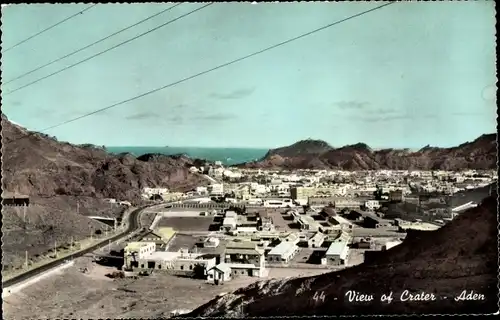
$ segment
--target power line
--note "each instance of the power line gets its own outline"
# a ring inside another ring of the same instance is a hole
[[[103,38],[81,48],[49,62],[32,70],[31,70],[3,83],[7,84],[14,81],[24,77],[30,74],[46,67],[62,60],[91,47],[112,37],[127,30],[132,28],[149,20],[170,10],[182,4],[180,3],[163,10],[140,21],[126,27]]]
[[[8,48],[1,51],[3,53],[4,53],[28,41],[51,29],[83,13],[88,10],[97,5],[98,4],[94,4],[72,15],[53,25],[48,27],[37,33],[23,40]]]
[[[174,82],[161,87],[157,88],[136,96],[119,102],[83,115],[46,128],[42,130],[38,131],[39,132],[47,131],[58,127],[81,119],[100,112],[110,109],[129,102],[143,97],[156,92],[176,85],[200,76],[247,59],[273,49],[305,37],[339,24],[382,8],[396,3],[398,2],[391,2],[379,6],[362,12],[332,23],[295,37],[242,57],[220,65]]]
[[[189,12],[169,21],[136,36],[98,53],[91,56],[73,64],[63,68],[48,75],[38,79],[5,93],[4,95],[8,95],[46,79],[76,66],[119,47],[157,30],[167,25],[185,17],[196,12],[205,8],[213,4],[214,3],[210,3]]]
[[[44,129],[30,132],[26,135],[20,138],[9,141],[4,141],[9,143],[17,141],[42,132],[50,130],[95,114],[118,106],[143,97],[156,92],[192,79],[216,70],[233,64],[257,55],[299,39],[347,21],[382,8],[389,5],[397,3],[398,2],[390,2],[371,9],[332,23],[325,26],[303,34],[285,41],[279,43],[256,52],[220,65],[186,78],[177,81],[161,87],[122,101],[86,114],[63,122],[59,124],[48,127]]]

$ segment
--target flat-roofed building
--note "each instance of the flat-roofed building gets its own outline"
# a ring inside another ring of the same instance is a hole
[[[329,218],[329,222],[333,225],[340,226],[340,228],[341,230],[350,229],[354,226],[353,225],[351,222],[344,218],[340,216],[336,215]]]
[[[348,244],[345,240],[340,242],[332,242],[332,243],[329,247],[325,255],[327,265],[342,265],[346,264],[349,250]]]
[[[292,241],[283,241],[275,247],[268,253],[267,258],[268,263],[285,263],[285,264],[289,263],[292,258],[299,252],[300,248]]]
[[[324,242],[326,237],[323,233],[320,232],[316,232],[309,240],[308,238],[308,247],[313,248],[317,248],[321,247]]]
[[[232,217],[225,217],[223,220],[222,226],[221,227],[221,231],[230,231],[236,229],[237,223],[236,218]]]
[[[300,230],[319,231],[321,224],[315,220],[314,219],[314,218],[308,215],[304,215],[300,216],[297,222],[298,222],[300,229]]]
[[[231,241],[226,245],[224,262],[231,266],[232,270],[240,269],[241,270],[246,270],[246,274],[258,277],[262,277],[266,275],[265,264],[264,249],[259,247],[257,242],[250,241]]]
[[[337,209],[341,209],[345,208],[352,209],[358,209],[365,204],[366,199],[362,198],[354,198],[338,197],[308,197],[308,204],[311,206],[332,206]]]
[[[235,211],[229,210],[225,212],[224,216],[227,218],[235,218],[236,220],[237,216],[237,213]]]

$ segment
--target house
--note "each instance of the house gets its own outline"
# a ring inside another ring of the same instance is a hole
[[[221,263],[219,264],[214,266],[207,270],[207,282],[217,284],[226,282],[231,280],[231,269],[229,265],[225,263]]]
[[[369,200],[365,202],[365,206],[368,210],[372,210],[372,211],[380,208],[381,206],[379,201],[377,200]]]
[[[243,272],[245,274],[258,277],[264,277],[267,273],[265,267],[264,249],[258,247],[258,243],[250,241],[232,241],[227,244],[224,253],[225,257],[224,262],[230,265],[234,275],[234,270],[238,270],[239,273]]]
[[[236,229],[237,223],[236,218],[232,217],[225,217],[222,224],[221,231],[230,231]]]
[[[338,226],[340,226],[341,231],[342,230],[350,229],[354,226],[353,225],[351,222],[344,218],[340,216],[333,216],[329,218],[329,222],[333,225]]]
[[[321,247],[326,237],[323,233],[319,232],[317,232],[307,241],[308,243],[308,247],[311,248],[317,248]]]
[[[139,260],[143,260],[152,253],[156,251],[156,246],[155,242],[130,242],[124,249],[124,263],[125,269],[131,269],[139,267]]]
[[[220,242],[221,241],[217,238],[213,237],[209,237],[204,241],[203,246],[206,248],[217,248],[219,246]]]
[[[165,247],[175,234],[175,230],[171,228],[167,227],[161,227],[163,228],[159,228],[155,231],[151,230],[146,233],[140,240],[140,242],[154,242],[156,246],[156,248]]]
[[[349,250],[347,241],[342,241],[340,242],[332,242],[332,243],[329,247],[325,255],[327,265],[342,265],[346,264]]]
[[[175,252],[165,251],[155,251],[155,242],[147,243],[136,242],[128,244],[124,251],[125,264],[124,269],[128,270],[141,269],[150,269],[163,270],[168,272],[179,273],[187,275],[191,275],[199,277],[206,276],[208,270],[216,264],[216,258],[212,257],[206,258],[204,254],[196,253],[191,253],[184,249]]]
[[[313,217],[307,215],[303,215],[299,217],[298,221],[297,221],[300,227],[300,231],[301,230],[318,231],[321,226]]]
[[[283,263],[288,264],[293,258],[300,250],[296,243],[292,241],[288,241],[284,240],[269,252],[267,256],[267,261],[270,263]]]
[[[268,212],[259,212],[258,214],[259,216],[257,222],[258,229],[261,231],[274,231],[275,229],[272,219]]]

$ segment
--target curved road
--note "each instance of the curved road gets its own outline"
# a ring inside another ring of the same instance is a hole
[[[70,260],[82,256],[86,254],[94,251],[106,245],[109,241],[113,242],[131,233],[139,228],[139,215],[141,211],[145,209],[150,206],[137,208],[129,214],[128,221],[128,228],[123,232],[90,247],[74,253],[36,268],[17,276],[10,279],[2,283],[2,287],[5,288],[17,284],[26,280],[38,274],[49,270],[64,263],[66,260]]]

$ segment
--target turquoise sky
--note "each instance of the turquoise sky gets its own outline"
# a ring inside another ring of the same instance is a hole
[[[335,146],[364,142],[373,147],[394,147],[451,146],[475,139],[481,134],[496,132],[496,100],[494,3],[490,1],[461,2],[421,2],[397,3],[240,62],[125,104],[46,132],[66,142],[120,146],[277,147],[308,138],[322,139]],[[136,40],[59,74],[11,94],[7,92],[110,47],[203,5],[199,3],[183,4],[149,21],[35,73],[2,86],[2,110],[10,119],[32,130],[41,130],[206,70],[333,22],[377,6],[382,3],[345,3],[294,3],[270,4],[230,3],[214,4]],[[173,4],[100,5],[2,54],[2,78],[6,81],[141,20]],[[6,48],[83,9],[89,5],[13,5],[2,8],[2,47]]]

